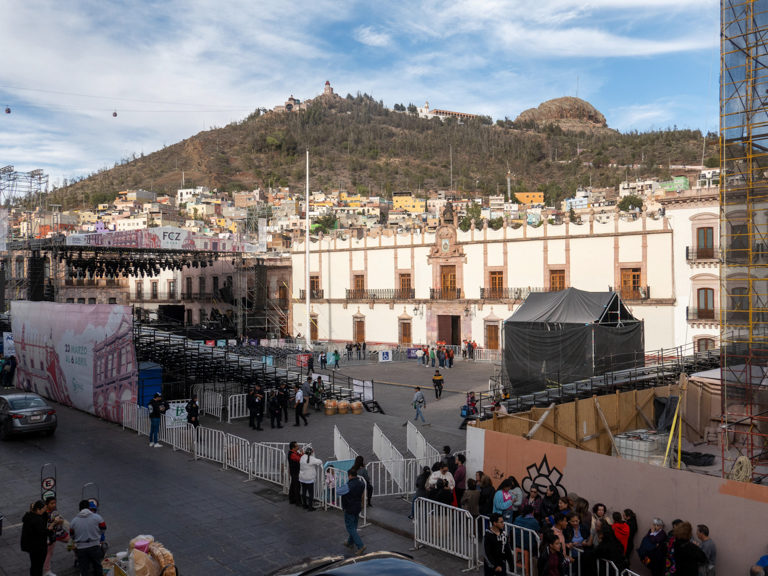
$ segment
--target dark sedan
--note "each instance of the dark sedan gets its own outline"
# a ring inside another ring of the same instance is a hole
[[[270,576],[430,576],[441,576],[441,574],[427,567],[412,560],[410,556],[401,553],[380,551],[354,557],[331,556],[307,560],[300,564],[284,568],[270,574]]]
[[[45,399],[36,394],[19,391],[0,393],[0,438],[7,440],[13,435],[37,432],[43,432],[48,435],[54,434],[57,426],[57,418],[55,409],[48,404]]]

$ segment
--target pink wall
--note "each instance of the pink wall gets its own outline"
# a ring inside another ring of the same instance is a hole
[[[599,501],[607,505],[610,511],[631,508],[637,515],[640,529],[635,544],[637,548],[654,515],[662,518],[668,527],[676,517],[697,524],[707,524],[717,547],[717,573],[736,576],[748,573],[749,567],[768,551],[765,520],[768,516],[768,487],[732,481],[690,472],[665,468],[555,445],[497,432],[477,430],[468,439],[469,450],[482,448],[483,462],[473,459],[472,464],[479,466],[497,482],[499,478],[513,474],[525,487],[534,481],[538,484],[558,481],[564,491],[576,493],[593,504]],[[647,573],[634,557],[633,568],[642,574]],[[545,457],[548,470],[540,470]],[[484,432],[483,440],[479,439],[476,432]]]

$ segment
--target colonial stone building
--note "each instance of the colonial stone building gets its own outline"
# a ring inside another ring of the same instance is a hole
[[[684,202],[670,200],[654,211],[621,213],[614,209],[588,212],[574,222],[543,217],[541,225],[504,226],[497,231],[487,227],[461,232],[453,216],[443,217],[434,233],[423,228],[403,233],[377,229],[359,238],[343,232],[310,241],[310,335],[313,340],[362,341],[399,345],[443,341],[452,345],[471,338],[484,348],[500,348],[502,324],[531,291],[555,291],[570,287],[593,291],[617,290],[636,317],[645,321],[645,341],[647,351],[702,342],[701,347],[713,346],[718,334],[717,316],[710,316],[708,305],[718,297],[698,289],[716,289],[717,260],[686,259],[701,228],[712,228],[701,241],[717,237],[716,197],[714,189]],[[292,245],[293,300],[293,335],[307,333],[304,291],[306,270],[304,242],[300,238]],[[705,249],[697,254],[705,258],[710,255]]]

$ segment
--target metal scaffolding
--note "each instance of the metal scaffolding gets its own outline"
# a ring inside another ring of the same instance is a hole
[[[721,345],[722,417],[721,435],[723,475],[745,480],[760,481],[766,472],[766,439],[768,435],[768,108],[768,0],[721,0],[720,150],[721,160],[720,196],[721,206],[720,241],[722,257],[720,290],[721,308]]]

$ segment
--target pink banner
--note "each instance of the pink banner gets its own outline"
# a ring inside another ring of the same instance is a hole
[[[46,302],[13,301],[11,305],[13,334],[18,364],[16,381],[18,386],[60,403],[78,408],[114,422],[121,422],[121,402],[137,400],[138,367],[133,342],[131,308],[127,306],[105,305],[63,304]]]

